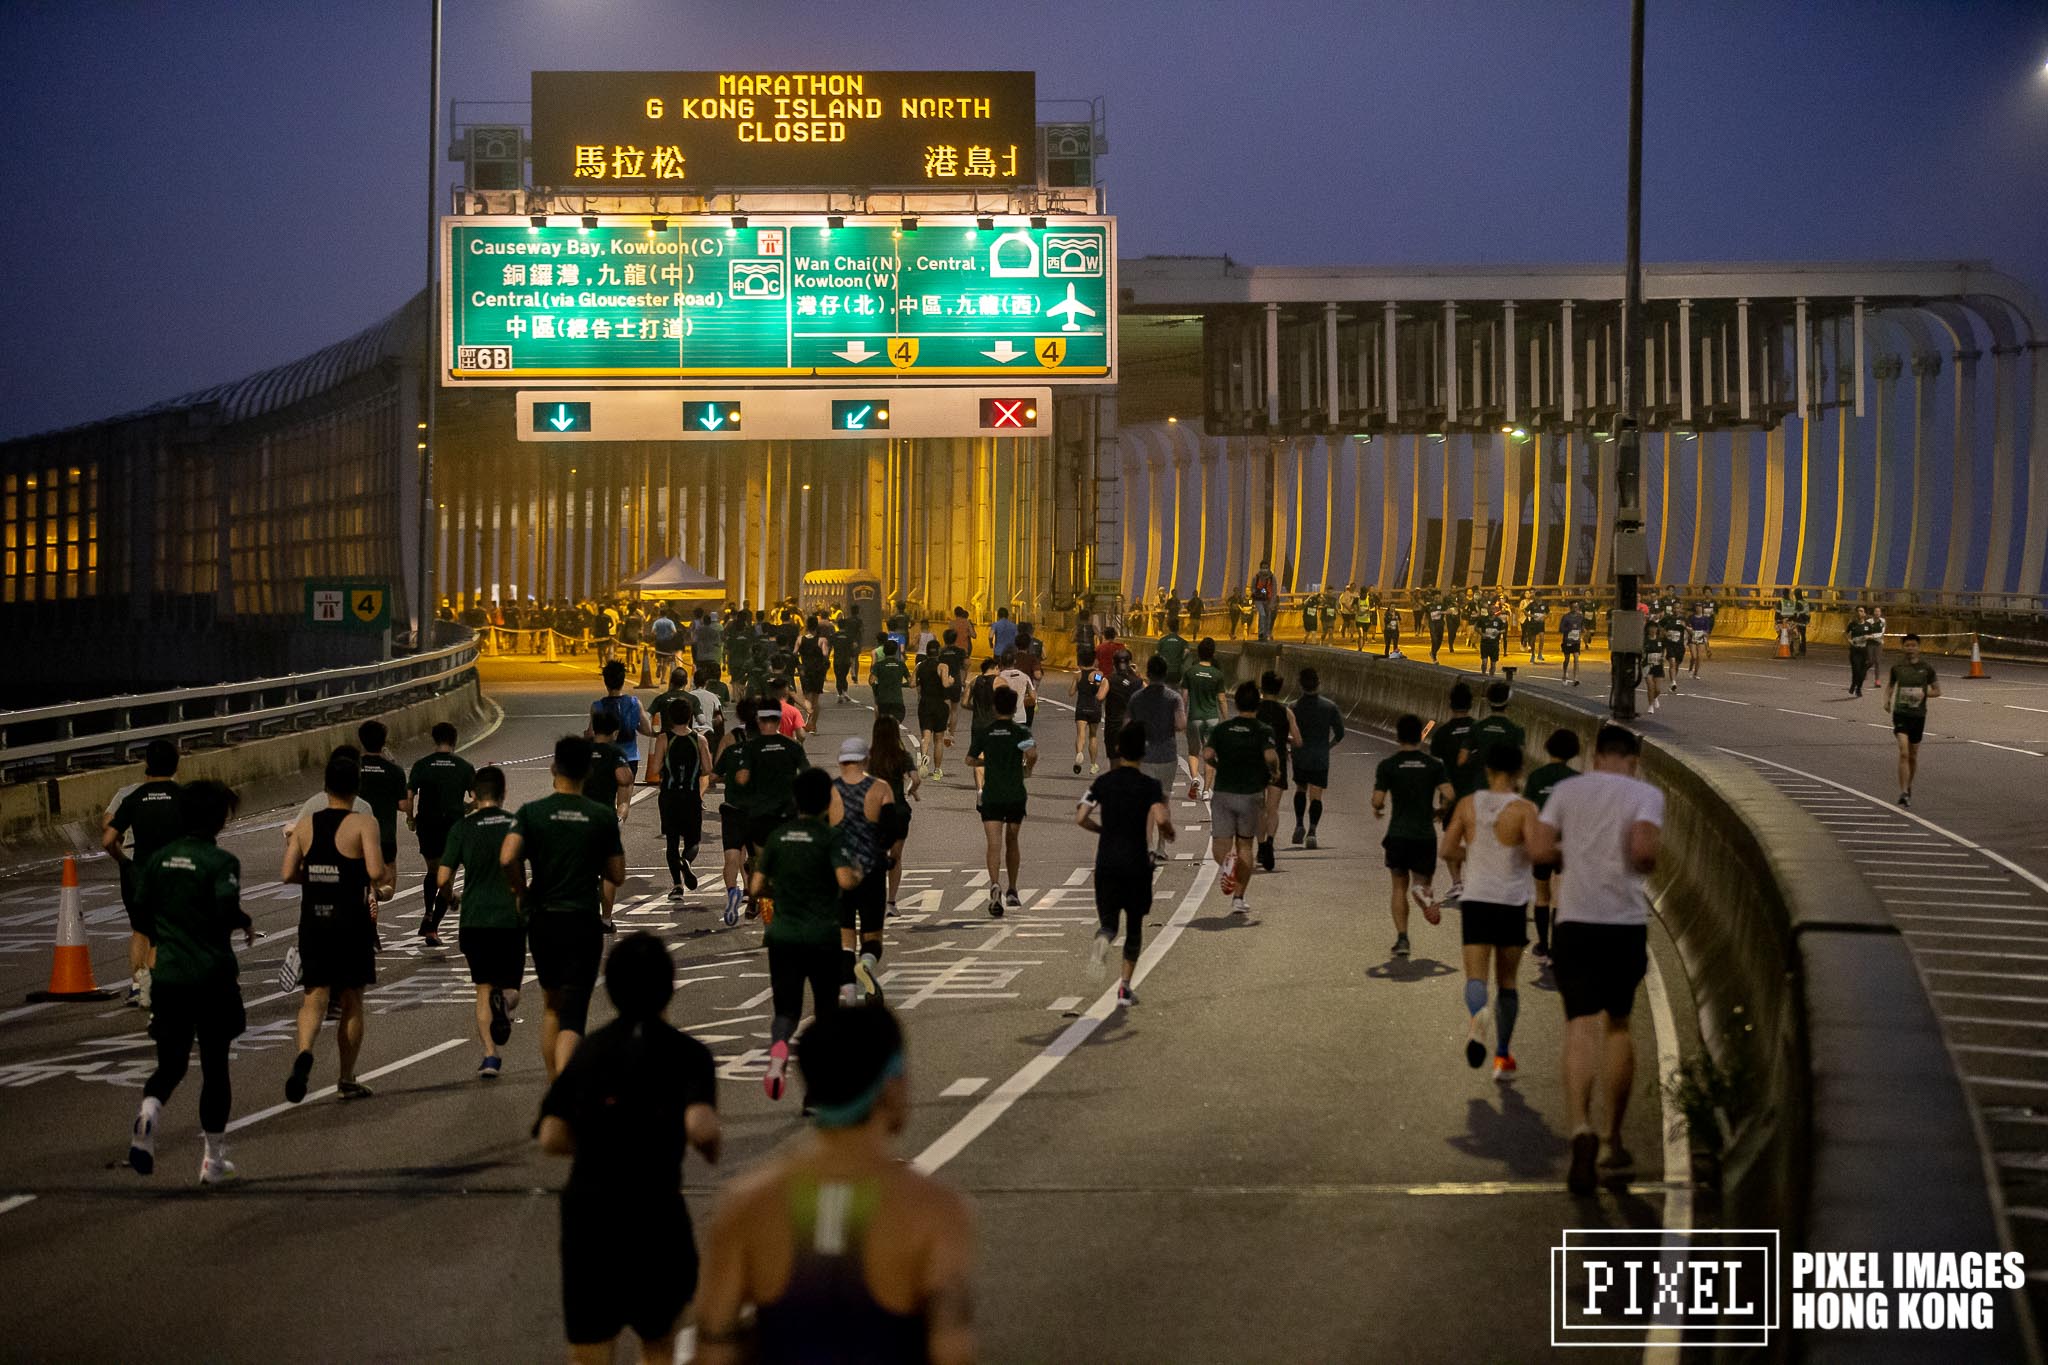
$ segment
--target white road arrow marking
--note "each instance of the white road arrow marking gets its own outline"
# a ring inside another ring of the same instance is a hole
[[[864,340],[854,339],[843,349],[832,353],[853,364],[859,364],[882,353],[878,351],[870,350]]]
[[[1005,339],[996,344],[995,348],[981,353],[1000,363],[1004,364],[1030,353],[1027,351],[1018,351],[1010,340]]]

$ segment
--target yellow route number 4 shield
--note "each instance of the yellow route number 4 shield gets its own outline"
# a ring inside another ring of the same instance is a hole
[[[357,620],[364,623],[378,622],[384,615],[385,590],[378,588],[357,588],[350,591],[349,600],[350,611]]]
[[[1067,351],[1067,339],[1055,337],[1041,337],[1034,344],[1034,351],[1038,364],[1046,369],[1060,366],[1064,361]]]
[[[917,359],[919,351],[919,339],[912,337],[894,337],[888,342],[888,353],[892,365],[899,370],[907,370],[913,367]]]

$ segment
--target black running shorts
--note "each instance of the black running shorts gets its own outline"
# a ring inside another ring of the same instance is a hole
[[[1329,768],[1327,762],[1317,763],[1297,759],[1295,766],[1295,777],[1298,784],[1303,787],[1314,787],[1327,789],[1329,785]]]
[[[994,803],[983,800],[979,806],[980,818],[983,823],[997,823],[1005,825],[1021,825],[1025,819],[1026,805],[1024,801]]]
[[[747,843],[747,832],[748,822],[745,813],[729,801],[719,808],[719,820],[721,848],[726,851],[745,850]]]
[[[1627,1018],[1632,1012],[1635,995],[1647,969],[1647,926],[1559,921],[1553,923],[1551,937],[1553,970],[1567,1019],[1605,1012],[1615,1019]]]
[[[1434,878],[1437,862],[1437,844],[1434,838],[1399,837],[1390,835],[1383,840],[1386,867],[1391,871],[1412,873],[1427,880]]]
[[[582,912],[544,909],[532,914],[527,931],[536,979],[545,990],[590,989],[596,982],[602,960],[604,935],[599,920]]]
[[[1460,904],[1462,944],[1467,946],[1520,947],[1529,942],[1526,930],[1527,907],[1523,905],[1507,905],[1466,899]]]
[[[527,950],[526,935],[519,927],[461,927],[458,932],[458,948],[468,963],[472,984],[507,989],[518,989],[523,982]]]
[[[565,1334],[571,1345],[602,1345],[630,1329],[643,1341],[656,1340],[673,1333],[698,1284],[699,1264],[688,1214],[678,1193],[649,1201],[633,1200],[633,1218],[646,1231],[629,1231],[618,1215],[621,1201],[585,1199],[564,1192],[561,1204],[560,1256]]]
[[[1922,742],[1926,720],[1925,712],[1908,714],[1894,711],[1892,728],[1895,733],[1905,735],[1910,743],[1917,745]]]

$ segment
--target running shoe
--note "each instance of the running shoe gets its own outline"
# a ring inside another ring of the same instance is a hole
[[[878,962],[872,953],[862,953],[855,962],[855,983],[858,988],[859,997],[863,1002],[874,1003],[881,1001],[883,993],[878,977]]]
[[[1497,1054],[1494,1059],[1493,1068],[1493,1077],[1498,1083],[1512,1079],[1518,1071],[1517,1062],[1511,1054]]]
[[[607,936],[615,935],[618,931],[614,920],[609,915],[601,916],[601,929],[603,934]]]
[[[734,927],[739,923],[740,910],[744,894],[740,887],[727,887],[725,908],[723,914],[723,922],[728,927]]]
[[[1531,956],[1537,963],[1547,966],[1551,961],[1551,953],[1548,943],[1538,942],[1531,951]]]
[[[1004,910],[1003,898],[993,887],[989,893],[988,913],[991,918],[1003,918]]]
[[[145,1104],[135,1121],[131,1135],[131,1140],[127,1155],[127,1164],[140,1175],[152,1175],[154,1166],[154,1143],[157,1113],[155,1105]]]
[[[1090,775],[1099,775],[1101,771],[1101,765],[1099,761],[1091,762]]]
[[[764,911],[763,903],[768,898],[760,896],[746,896],[743,900],[742,909],[746,919],[753,920],[761,917]]]
[[[1903,808],[1910,806],[1910,791],[1902,791],[1898,799],[1898,804]]]
[[[139,978],[131,981],[131,985],[125,1001],[126,1007],[139,1007],[141,1002]]]
[[[667,899],[671,901],[679,901],[683,900],[685,896],[685,891],[679,883],[672,886],[670,890],[667,894]]]
[[[895,918],[900,916],[900,911],[896,902],[890,901],[886,904],[885,918]]]
[[[509,1040],[512,1029],[512,1022],[502,989],[493,988],[489,994],[488,1005],[490,1019],[489,1034],[495,1046],[504,1046]]]
[[[374,1092],[368,1086],[357,1080],[351,1079],[337,1082],[337,1097],[345,1101],[371,1098]]]
[[[1405,933],[1398,933],[1391,950],[1391,956],[1398,958],[1407,958],[1411,952],[1409,936]]]
[[[1117,988],[1117,1002],[1119,1006],[1130,1007],[1138,1003],[1138,998],[1132,986],[1127,982],[1120,982]]]
[[[497,1056],[487,1056],[481,1059],[476,1073],[479,1079],[491,1080],[500,1078],[501,1074],[502,1059]]]
[[[287,1101],[294,1104],[302,1102],[307,1092],[308,1082],[314,1063],[313,1054],[309,1051],[301,1051],[295,1058],[291,1072],[285,1083],[284,1091]]]
[[[1074,775],[1080,775],[1083,767],[1081,761],[1077,760],[1072,764],[1072,771]]]
[[[1596,1184],[1596,1162],[1599,1150],[1599,1140],[1595,1134],[1588,1131],[1576,1134],[1571,1140],[1571,1160],[1566,1184],[1570,1193],[1576,1196],[1589,1196],[1594,1192]]]
[[[1246,898],[1240,895],[1233,898],[1232,905],[1232,913],[1243,916],[1250,914],[1250,907]]]
[[[437,949],[445,947],[443,939],[437,933],[423,932],[422,937],[423,946]]]
[[[1464,888],[1462,880],[1454,880],[1441,900],[1441,904],[1450,904],[1455,905],[1461,903],[1464,893]]]
[[[942,780],[944,776],[943,768],[936,765],[931,769],[930,776],[934,781]]]
[[[1165,866],[1169,861],[1168,855],[1162,850],[1154,849],[1149,854],[1151,865],[1155,868]]]
[[[1487,1051],[1485,1038],[1490,1017],[1490,1007],[1483,1007],[1479,1011],[1471,1015],[1465,1047],[1465,1057],[1469,1068],[1478,1069],[1485,1062]]]
[[[771,1046],[768,1065],[763,1080],[765,1093],[771,1101],[779,1101],[783,1094],[785,1077],[790,1053],[787,1041],[777,1041]]]
[[[1598,1161],[1599,1169],[1612,1173],[1632,1170],[1634,1166],[1633,1154],[1625,1147],[1611,1142],[1607,1146],[1606,1154]]]
[[[1305,845],[1306,849],[1315,851],[1318,847],[1317,833],[1312,830],[1307,833]]]
[[[1196,781],[1190,781],[1187,786],[1186,793],[1186,799],[1190,801],[1196,801],[1201,799],[1200,792],[1200,784]]]
[[[1088,959],[1088,975],[1091,980],[1100,978],[1104,970],[1111,941],[1109,934],[1098,929],[1093,938]]]
[[[1298,825],[1293,829],[1290,841],[1291,845],[1297,847],[1304,846],[1306,839],[1306,832],[1304,826]]]
[[[202,1156],[198,1174],[199,1183],[210,1186],[228,1183],[235,1178],[237,1171],[235,1164],[223,1155],[208,1155]]]

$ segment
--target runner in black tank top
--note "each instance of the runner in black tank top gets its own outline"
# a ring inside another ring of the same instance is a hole
[[[284,1089],[289,1102],[304,1099],[313,1063],[312,1047],[332,998],[341,1011],[336,1034],[339,1056],[338,1095],[345,1100],[367,1097],[371,1092],[354,1078],[363,1035],[363,988],[375,982],[375,897],[393,889],[393,870],[382,854],[376,818],[353,811],[362,773],[353,755],[338,755],[328,762],[323,784],[330,805],[305,819],[288,844],[281,880],[303,884],[298,944],[305,995],[297,1019],[298,1052]]]

